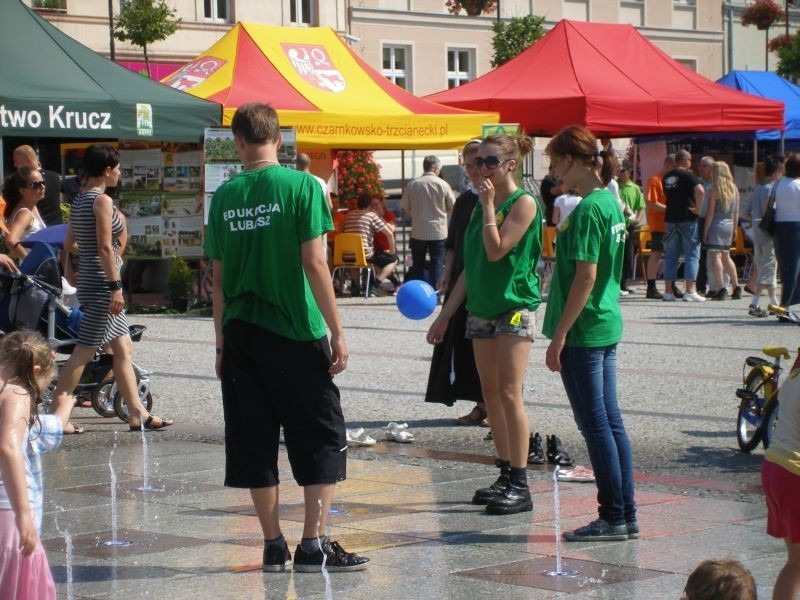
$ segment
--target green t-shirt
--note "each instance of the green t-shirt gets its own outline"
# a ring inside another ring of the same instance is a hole
[[[543,324],[543,334],[552,339],[562,315],[565,304],[576,273],[576,261],[589,262],[597,265],[596,280],[585,306],[566,336],[566,345],[576,347],[601,347],[616,344],[621,340],[623,324],[618,302],[625,241],[625,221],[614,195],[606,189],[598,189],[585,196],[571,214],[558,233],[555,266]]]
[[[641,189],[634,181],[629,181],[625,185],[621,185],[619,191],[620,197],[632,212],[635,213],[645,209],[645,200]]]
[[[239,174],[219,188],[212,198],[204,250],[211,259],[223,261],[224,324],[234,318],[251,323],[290,339],[301,341],[316,340],[326,335],[325,323],[313,296],[302,266],[301,245],[333,229],[331,216],[319,184],[308,174],[275,165]]]
[[[464,236],[464,264],[467,292],[466,308],[469,313],[484,319],[491,319],[517,308],[537,309],[541,301],[539,286],[539,278],[536,268],[542,251],[542,214],[537,201],[537,213],[528,229],[516,245],[501,260],[490,262],[487,258],[483,240],[483,206],[479,201],[476,205]],[[496,210],[496,220],[500,228],[516,200],[527,192],[519,188],[507,198]]]

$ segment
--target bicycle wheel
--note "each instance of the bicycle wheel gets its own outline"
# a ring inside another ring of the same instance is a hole
[[[738,411],[736,432],[738,445],[743,452],[750,452],[758,445],[762,437],[762,424],[763,420],[762,409],[765,403],[765,395],[770,391],[771,385],[767,386],[767,379],[761,369],[755,369],[750,372],[745,382],[745,389],[754,393],[754,397],[750,400],[742,399]]]
[[[128,409],[122,398],[121,394],[117,391],[113,396],[114,411],[118,418],[128,423],[130,419]],[[140,399],[148,413],[152,411],[153,399],[151,393],[147,392],[143,398],[140,394]]]
[[[779,418],[779,404],[777,396],[766,408],[764,419],[764,424],[762,428],[762,443],[764,448],[767,449],[771,442],[773,434]]]
[[[115,416],[114,401],[112,395],[112,388],[114,384],[114,380],[108,379],[101,382],[93,391],[91,397],[92,406],[96,413],[106,418],[110,418]]]

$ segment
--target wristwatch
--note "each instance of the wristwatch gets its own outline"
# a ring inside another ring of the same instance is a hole
[[[107,284],[110,291],[122,290],[123,285],[121,280],[115,280],[113,281],[109,281]]]

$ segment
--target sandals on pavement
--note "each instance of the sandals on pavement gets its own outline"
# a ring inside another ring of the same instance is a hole
[[[65,426],[63,430],[63,434],[68,435],[76,435],[85,433],[85,427],[80,427],[69,421]]]
[[[487,417],[487,413],[476,405],[468,414],[456,419],[456,424],[463,426],[471,426],[482,425]]]
[[[144,422],[144,430],[159,430],[174,424],[173,419],[162,418],[151,414]],[[141,425],[135,425],[131,424],[129,428],[132,431],[141,431],[142,427]],[[154,423],[154,418],[159,420],[159,423]]]

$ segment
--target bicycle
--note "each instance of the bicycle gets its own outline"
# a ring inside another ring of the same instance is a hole
[[[736,432],[739,448],[745,452],[750,452],[761,442],[766,450],[769,446],[779,413],[779,403],[778,396],[782,369],[780,361],[791,358],[789,348],[767,345],[761,351],[774,360],[770,362],[760,357],[751,356],[746,359],[743,368],[743,386],[735,392],[740,401]],[[778,306],[768,305],[768,311],[800,325],[800,314]],[[746,372],[748,366],[750,371]]]

